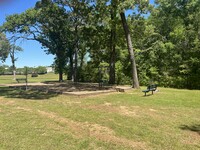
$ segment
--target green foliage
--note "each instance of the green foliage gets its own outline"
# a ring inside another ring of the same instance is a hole
[[[62,75],[63,69],[66,64],[66,44],[67,38],[66,34],[68,33],[67,22],[67,17],[65,13],[65,10],[60,8],[58,5],[56,5],[50,1],[40,1],[42,2],[38,2],[35,8],[27,10],[21,14],[15,14],[7,17],[6,20],[6,24],[5,22],[1,30],[11,33],[20,33],[24,35],[21,37],[21,35],[17,38],[23,38],[31,40],[35,40],[41,43],[43,47],[48,51],[46,52],[56,56],[55,58],[55,62],[56,66],[58,69],[60,74]]]
[[[156,7],[148,5],[148,1],[144,0],[140,1],[130,0],[121,1],[117,0],[107,1],[109,0],[89,0],[85,1],[77,0],[54,0],[56,1],[47,0],[37,1],[35,8],[28,10],[21,14],[15,14],[7,17],[5,22],[1,30],[10,33],[18,33],[26,39],[34,39],[41,43],[46,52],[55,55],[55,63],[56,71],[61,75],[65,72],[70,80],[88,82],[99,82],[100,78],[106,80],[116,77],[116,84],[131,84],[130,79],[133,79],[132,72],[131,73],[133,61],[136,61],[136,65],[141,86],[153,81],[161,86],[182,88],[199,89],[200,57],[200,18],[200,2],[197,0],[187,1],[179,0],[175,1],[169,0],[156,0]],[[129,28],[133,47],[136,58],[132,57],[132,63],[129,62],[131,51],[127,51],[126,45],[127,43],[122,26],[120,16],[128,9],[135,10],[125,18]],[[104,63],[110,68],[103,71],[101,77],[98,69]],[[147,11],[151,11],[149,15],[144,15]],[[7,54],[5,52],[4,59]],[[38,71],[43,73],[45,71]]]
[[[131,84],[131,80],[130,76],[125,75],[123,70],[124,68],[123,64],[119,61],[117,61],[116,64],[116,71],[115,69],[116,73],[116,82],[119,86],[119,84],[123,84],[128,85],[126,84]]]
[[[198,0],[190,1],[184,1],[158,0],[156,5],[158,6],[151,10],[151,14],[147,20],[145,20],[144,26],[144,30],[140,32],[141,35],[140,40],[134,39],[139,42],[134,46],[138,49],[137,56],[139,69],[139,73],[140,79],[145,80],[140,82],[145,84],[149,80],[153,80],[159,83],[159,85],[170,87],[185,88],[199,88],[198,83],[199,79],[197,78],[198,70],[200,64],[199,59],[199,43],[200,43],[198,34],[200,30],[199,26],[196,25],[200,23],[196,16],[199,12],[200,4]],[[136,24],[138,19],[134,18],[133,22]],[[137,28],[134,28],[133,33],[136,29],[137,32]]]
[[[0,32],[0,59],[3,63],[4,62],[8,55],[10,50],[10,44],[5,35],[6,34],[4,34]]]
[[[32,72],[31,77],[38,77],[38,74],[37,73],[33,73]]]
[[[10,73],[10,67],[6,65],[0,65],[0,75],[3,75],[8,73],[9,71]]]
[[[34,68],[34,72],[39,74],[43,74],[47,73],[47,71],[46,67],[42,66],[37,66],[39,67]]]

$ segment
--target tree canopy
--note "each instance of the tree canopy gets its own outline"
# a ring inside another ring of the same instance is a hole
[[[10,44],[5,35],[6,34],[0,33],[0,59],[3,63],[8,56],[10,49]]]
[[[117,0],[41,0],[36,3],[35,8],[30,9],[21,14],[15,14],[7,17],[5,22],[2,27],[2,31],[17,34],[17,38],[24,38],[30,40],[35,40],[41,43],[46,52],[55,55],[55,63],[56,69],[59,74],[59,81],[62,81],[63,72],[67,74],[68,79],[75,81],[92,82],[99,82],[99,67],[104,66],[108,69],[104,77],[108,80],[110,84],[132,84],[133,87],[139,88],[139,84],[144,85],[154,82],[161,86],[165,86],[181,88],[196,88],[200,89],[200,79],[199,81],[200,66],[200,0],[194,0],[190,1],[182,0],[155,0],[155,6],[149,4],[147,0],[127,0],[123,1]]]

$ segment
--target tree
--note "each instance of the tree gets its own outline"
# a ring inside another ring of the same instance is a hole
[[[124,12],[121,12],[120,15],[121,17],[124,30],[126,39],[129,52],[131,62],[132,76],[132,87],[137,88],[139,88],[139,82],[138,78],[137,71],[136,63],[133,49],[131,37],[129,28],[127,23],[126,20]]]
[[[23,49],[21,47],[17,46],[14,44],[12,44],[10,49],[9,53],[11,60],[12,64],[13,76],[13,80],[17,79],[16,78],[16,69],[15,62],[16,62],[18,58],[15,57],[15,54],[18,52],[23,51]]]
[[[90,58],[90,62],[94,63],[94,65],[89,65],[97,68],[102,63],[109,63],[109,77],[109,83],[114,84],[115,80],[116,69],[115,62],[120,60],[120,56],[124,49],[124,40],[126,40],[128,51],[126,56],[130,55],[131,63],[120,63],[129,71],[127,75],[132,74],[132,87],[139,88],[139,83],[137,75],[137,67],[133,49],[135,45],[132,44],[133,36],[129,27],[129,23],[125,14],[126,10],[130,8],[136,10],[141,11],[146,4],[146,2],[142,1],[126,0],[122,2],[118,0],[64,0],[56,0],[58,4],[53,2],[50,0],[43,0],[36,3],[35,9],[30,9],[19,15],[17,14],[7,17],[7,22],[3,25],[4,31],[7,31],[11,33],[20,33],[20,38],[24,38],[30,40],[36,40],[41,43],[44,48],[46,48],[47,52],[55,55],[55,61],[56,69],[59,73],[59,79],[61,82],[64,69],[67,68],[69,79],[74,79],[74,81],[78,81],[81,73],[83,73],[84,56],[87,54]],[[122,23],[123,28],[120,25],[120,18]],[[124,34],[122,34],[121,30],[124,29]]]
[[[69,31],[67,27],[68,23],[68,19],[64,9],[63,9],[59,7],[55,4],[50,1],[52,0],[44,0],[37,2],[35,7],[34,9],[30,9],[25,12],[21,14],[15,14],[7,17],[5,22],[2,28],[5,32],[14,33],[12,34],[19,33],[20,33],[20,36],[16,38],[23,38],[29,40],[35,40],[41,43],[44,49],[45,47],[46,51],[46,52],[55,55],[55,61],[56,67],[59,73],[59,81],[63,81],[63,71],[64,67],[66,64],[66,55],[67,51],[66,50],[68,38],[67,34],[70,33],[67,31]]]
[[[65,9],[60,7],[52,2],[51,0],[43,0],[40,2],[36,3],[36,8],[35,8],[39,13],[40,11],[40,16],[37,21],[41,26],[37,26],[42,32],[39,33],[37,38],[43,45],[44,46],[48,48],[48,53],[50,53],[56,56],[55,59],[56,70],[58,71],[59,75],[59,81],[63,81],[63,74],[64,70],[67,60],[67,47],[69,47],[68,40],[70,39],[68,39],[70,32],[68,28],[69,23],[67,22],[69,21],[68,14],[65,13]]]
[[[110,58],[109,69],[110,67],[109,76],[109,83],[111,84],[115,84],[116,80],[115,82],[116,76],[115,66],[116,60],[116,38],[117,34],[116,36],[117,26],[117,8],[115,0],[112,0],[111,3],[111,9],[110,13],[111,17],[111,25],[110,42]]]
[[[109,9],[111,16],[111,22],[112,22],[110,26],[111,26],[110,50],[111,51],[110,56],[110,83],[114,83],[115,81],[115,50],[116,30],[116,19],[117,14],[120,14],[123,26],[129,52],[131,60],[132,67],[132,77],[133,81],[132,86],[136,88],[139,88],[139,83],[137,75],[137,71],[134,53],[132,43],[129,29],[126,19],[124,11],[125,10],[128,8],[132,8],[136,5],[140,5],[137,7],[141,10],[144,8],[142,7],[147,5],[146,1],[140,1],[140,3],[137,2],[133,0],[131,1],[125,1],[121,2],[117,0],[110,0],[112,1],[106,0],[98,0],[94,1],[91,1],[95,9],[94,10],[95,13],[93,14],[97,14],[96,17],[99,16],[104,16],[101,14],[106,14],[107,7],[110,5]],[[62,0],[63,3],[69,5],[69,6],[73,6],[79,1],[74,1],[72,0],[70,1]],[[107,17],[106,18],[105,16],[104,21],[101,22],[97,21],[96,28],[98,25],[99,24],[105,24]],[[99,18],[94,18],[94,20],[98,20]],[[82,3],[85,2],[84,0]]]
[[[10,44],[5,35],[6,34],[0,33],[0,59],[3,63],[4,62],[8,55],[10,50]]]
[[[43,74],[47,73],[47,71],[46,67],[42,66],[38,66],[37,68],[34,68],[34,72],[39,74]]]
[[[7,70],[9,67],[10,66],[4,65],[0,65],[0,75],[4,75]]]
[[[135,58],[132,42],[131,37],[129,26],[128,26],[124,11],[125,9],[130,8],[136,8],[136,5],[138,5],[138,9],[137,11],[142,13],[145,12],[146,7],[147,9],[148,2],[147,0],[135,1],[136,0],[130,1],[132,0],[126,0],[128,1],[119,2],[119,10],[122,23],[126,39],[128,49],[130,57],[131,62],[132,78],[132,87],[137,88],[139,88],[139,82],[138,78],[137,69]]]
[[[199,53],[200,37],[199,39],[200,28],[199,24],[200,24],[199,14],[200,10],[200,2],[197,0],[190,1],[184,0],[170,1],[172,0],[157,0],[157,6],[152,11],[147,23],[149,31],[151,28],[152,33],[146,36],[144,45],[147,51],[142,52],[149,58],[146,62],[150,62],[153,67],[148,69],[158,77],[157,80],[159,80],[159,84],[166,86],[182,88],[200,88],[199,78],[198,76],[199,72],[200,60]],[[154,61],[158,59],[160,61]]]
[[[61,4],[63,8],[67,8],[67,13],[69,16],[70,23],[68,24],[69,26],[70,34],[70,38],[68,41],[68,50],[69,66],[69,70],[68,79],[72,80],[76,82],[78,81],[79,74],[82,69],[83,60],[84,56],[87,52],[88,46],[89,48],[87,40],[89,39],[90,31],[88,34],[88,27],[90,23],[91,16],[91,12],[92,8],[89,3],[90,3],[90,0],[83,0],[85,1],[77,0],[55,0],[56,3]],[[79,64],[79,60],[81,61],[80,66]]]
[[[138,8],[138,12],[142,13],[146,10],[144,8],[146,7],[148,3],[145,0],[141,1],[128,0],[121,2],[119,0],[103,1],[97,0],[96,3],[101,6],[104,5],[105,8],[102,10],[106,10],[106,8],[110,3],[109,11],[110,9],[111,15],[111,40],[110,44],[111,49],[110,66],[110,83],[113,83],[115,76],[115,71],[114,66],[116,59],[114,56],[116,55],[115,52],[116,42],[115,44],[116,38],[116,22],[117,16],[121,15],[120,16],[124,31],[124,36],[125,34],[128,50],[130,57],[131,62],[132,78],[132,87],[137,88],[139,88],[139,82],[137,72],[137,68],[134,53],[132,42],[131,35],[129,28],[129,26],[126,19],[125,13],[126,9],[134,9]],[[101,12],[104,13],[105,13],[105,11]]]

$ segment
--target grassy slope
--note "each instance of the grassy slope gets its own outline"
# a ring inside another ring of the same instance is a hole
[[[65,96],[49,95],[45,93],[35,93],[36,97],[33,92],[30,98],[28,96],[30,91],[26,92],[22,91],[12,91],[6,88],[0,88],[0,149],[37,149],[46,150],[87,149],[134,149],[181,150],[195,150],[200,149],[200,91],[195,91],[171,89],[159,88],[159,92],[152,96],[143,97],[142,91],[132,91],[128,93],[120,93],[100,96],[81,98]],[[26,96],[19,98],[15,98],[17,93]],[[48,96],[48,100],[43,98]]]

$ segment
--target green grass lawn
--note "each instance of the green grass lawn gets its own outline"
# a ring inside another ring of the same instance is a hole
[[[200,91],[194,90],[179,90],[175,89],[159,88],[159,92],[149,96],[144,97],[142,92],[135,90],[125,93],[116,93],[105,95],[80,98],[71,96],[49,94],[40,92],[15,90],[3,87],[5,88],[0,88],[0,149],[5,150],[56,150],[70,150],[74,149],[97,150],[143,150],[196,150],[200,149]],[[20,97],[15,95],[22,95]]]
[[[47,73],[49,74],[40,75],[37,77],[31,77],[30,73],[28,76],[28,81],[29,83],[38,82],[53,81],[58,81],[58,74],[51,73]],[[0,84],[8,84],[17,83],[17,81],[15,80],[13,80],[13,76],[11,75],[0,75]],[[24,75],[16,75],[16,78],[26,78],[26,76]]]

